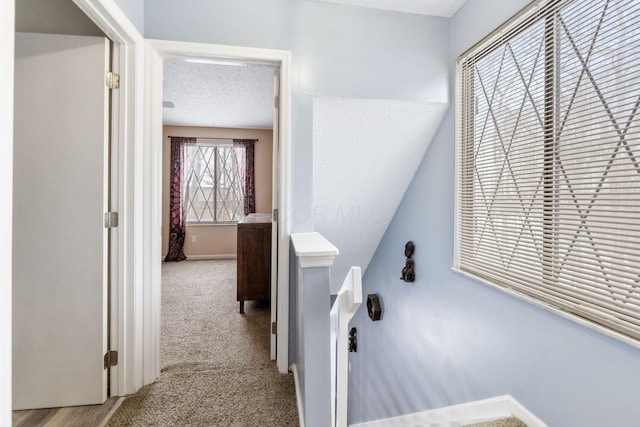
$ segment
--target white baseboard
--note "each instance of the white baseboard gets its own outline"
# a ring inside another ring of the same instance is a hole
[[[301,392],[298,373],[296,364],[291,364],[290,369],[293,373],[296,392],[297,408],[298,408],[299,420],[300,427],[305,427],[304,416],[304,412],[302,403]]]
[[[212,260],[231,259],[236,259],[238,255],[234,254],[219,254],[217,255],[187,255],[187,260],[196,261]]]
[[[214,255],[188,255],[186,261],[197,261],[218,260],[233,259],[237,259],[237,254],[218,254]],[[162,262],[164,262],[164,257],[162,257]]]
[[[546,423],[545,423],[526,408],[518,401],[510,395],[508,397],[511,401],[511,408],[512,414],[518,418],[526,424],[531,427],[547,427]]]
[[[186,260],[193,261],[216,260],[229,259],[237,259],[237,254],[216,254],[214,255],[188,255]],[[162,260],[164,263],[164,258],[163,256]]]
[[[545,423],[529,411],[509,394],[498,397],[426,411],[409,414],[351,425],[353,427],[455,427],[513,416],[517,417],[530,427],[548,427]]]

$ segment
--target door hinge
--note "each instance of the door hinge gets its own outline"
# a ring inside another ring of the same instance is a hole
[[[277,335],[277,321],[271,323],[271,334],[276,335]]]
[[[280,102],[280,98],[279,95],[275,95],[274,98],[274,106],[277,110],[279,107]]]
[[[118,362],[118,352],[116,351],[110,350],[112,351],[107,351],[104,356],[104,369],[106,369],[110,367],[116,366]]]
[[[109,228],[114,228],[118,227],[118,212],[106,212],[104,216],[104,228],[111,229]]]
[[[272,218],[272,219],[274,222],[278,222],[279,214],[279,212],[277,208],[275,209],[273,209]]]
[[[120,86],[120,78],[119,74],[111,72],[107,72],[106,75],[106,86],[110,89],[118,89]]]

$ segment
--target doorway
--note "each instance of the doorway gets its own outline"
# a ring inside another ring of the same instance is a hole
[[[278,97],[279,101],[275,123],[273,157],[273,191],[274,199],[273,206],[277,211],[277,229],[273,243],[278,246],[272,251],[273,263],[275,270],[272,282],[272,330],[277,333],[272,335],[271,356],[277,360],[278,370],[282,373],[287,373],[288,367],[289,237],[289,161],[289,119],[290,89],[289,78],[290,52],[269,50],[175,42],[150,41],[153,51],[148,52],[147,63],[147,76],[151,89],[146,106],[150,114],[149,156],[156,159],[161,158],[163,136],[162,129],[162,109],[163,95],[162,90],[163,62],[164,58],[216,61],[234,61],[238,63],[269,64],[278,69]],[[160,328],[159,303],[160,288],[151,284],[144,289],[149,301],[148,311],[151,321],[144,325],[151,337],[145,359],[149,360],[159,372],[159,338]],[[161,186],[156,172],[148,176],[156,202],[160,203]],[[157,210],[150,213],[155,224],[161,225],[161,206],[157,205]],[[156,264],[152,269],[159,273],[161,256],[157,245],[157,256],[150,260]],[[156,161],[154,168],[157,172],[161,166]]]
[[[277,117],[274,113],[275,77],[280,71],[272,65],[196,58],[164,58],[163,63],[163,99],[162,252],[168,262],[180,261],[185,255],[188,261],[237,259],[237,266],[250,265],[250,269],[234,269],[238,274],[239,312],[243,313],[244,300],[270,300],[271,291],[269,271],[277,272],[277,244],[272,248],[271,242],[277,242],[277,223],[272,221],[273,208],[277,205],[278,194],[274,190],[274,173],[278,171],[277,146]],[[263,240],[246,241],[247,232],[254,236],[259,228]],[[166,280],[164,272],[169,268],[166,264],[162,266],[163,302]],[[258,217],[262,225],[245,228],[250,217],[252,225]],[[185,229],[172,222],[179,217],[186,222]],[[220,282],[212,276],[210,285],[215,288]],[[183,201],[179,204],[174,199],[178,190]],[[272,345],[271,359],[275,359],[275,345]],[[251,290],[240,285],[251,285]],[[264,328],[272,329],[266,322]],[[250,281],[246,274],[254,276]],[[178,156],[182,158],[177,167]]]

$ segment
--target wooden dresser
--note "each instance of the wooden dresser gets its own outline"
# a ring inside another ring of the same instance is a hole
[[[271,239],[272,227],[270,214],[250,214],[237,224],[237,299],[240,303],[240,313],[244,313],[244,301],[251,300],[269,300],[271,288]]]

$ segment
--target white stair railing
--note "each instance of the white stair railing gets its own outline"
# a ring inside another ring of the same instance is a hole
[[[331,399],[332,427],[347,427],[348,381],[348,356],[349,322],[362,303],[362,280],[360,267],[352,267],[348,273],[333,305],[330,314],[331,342]]]

